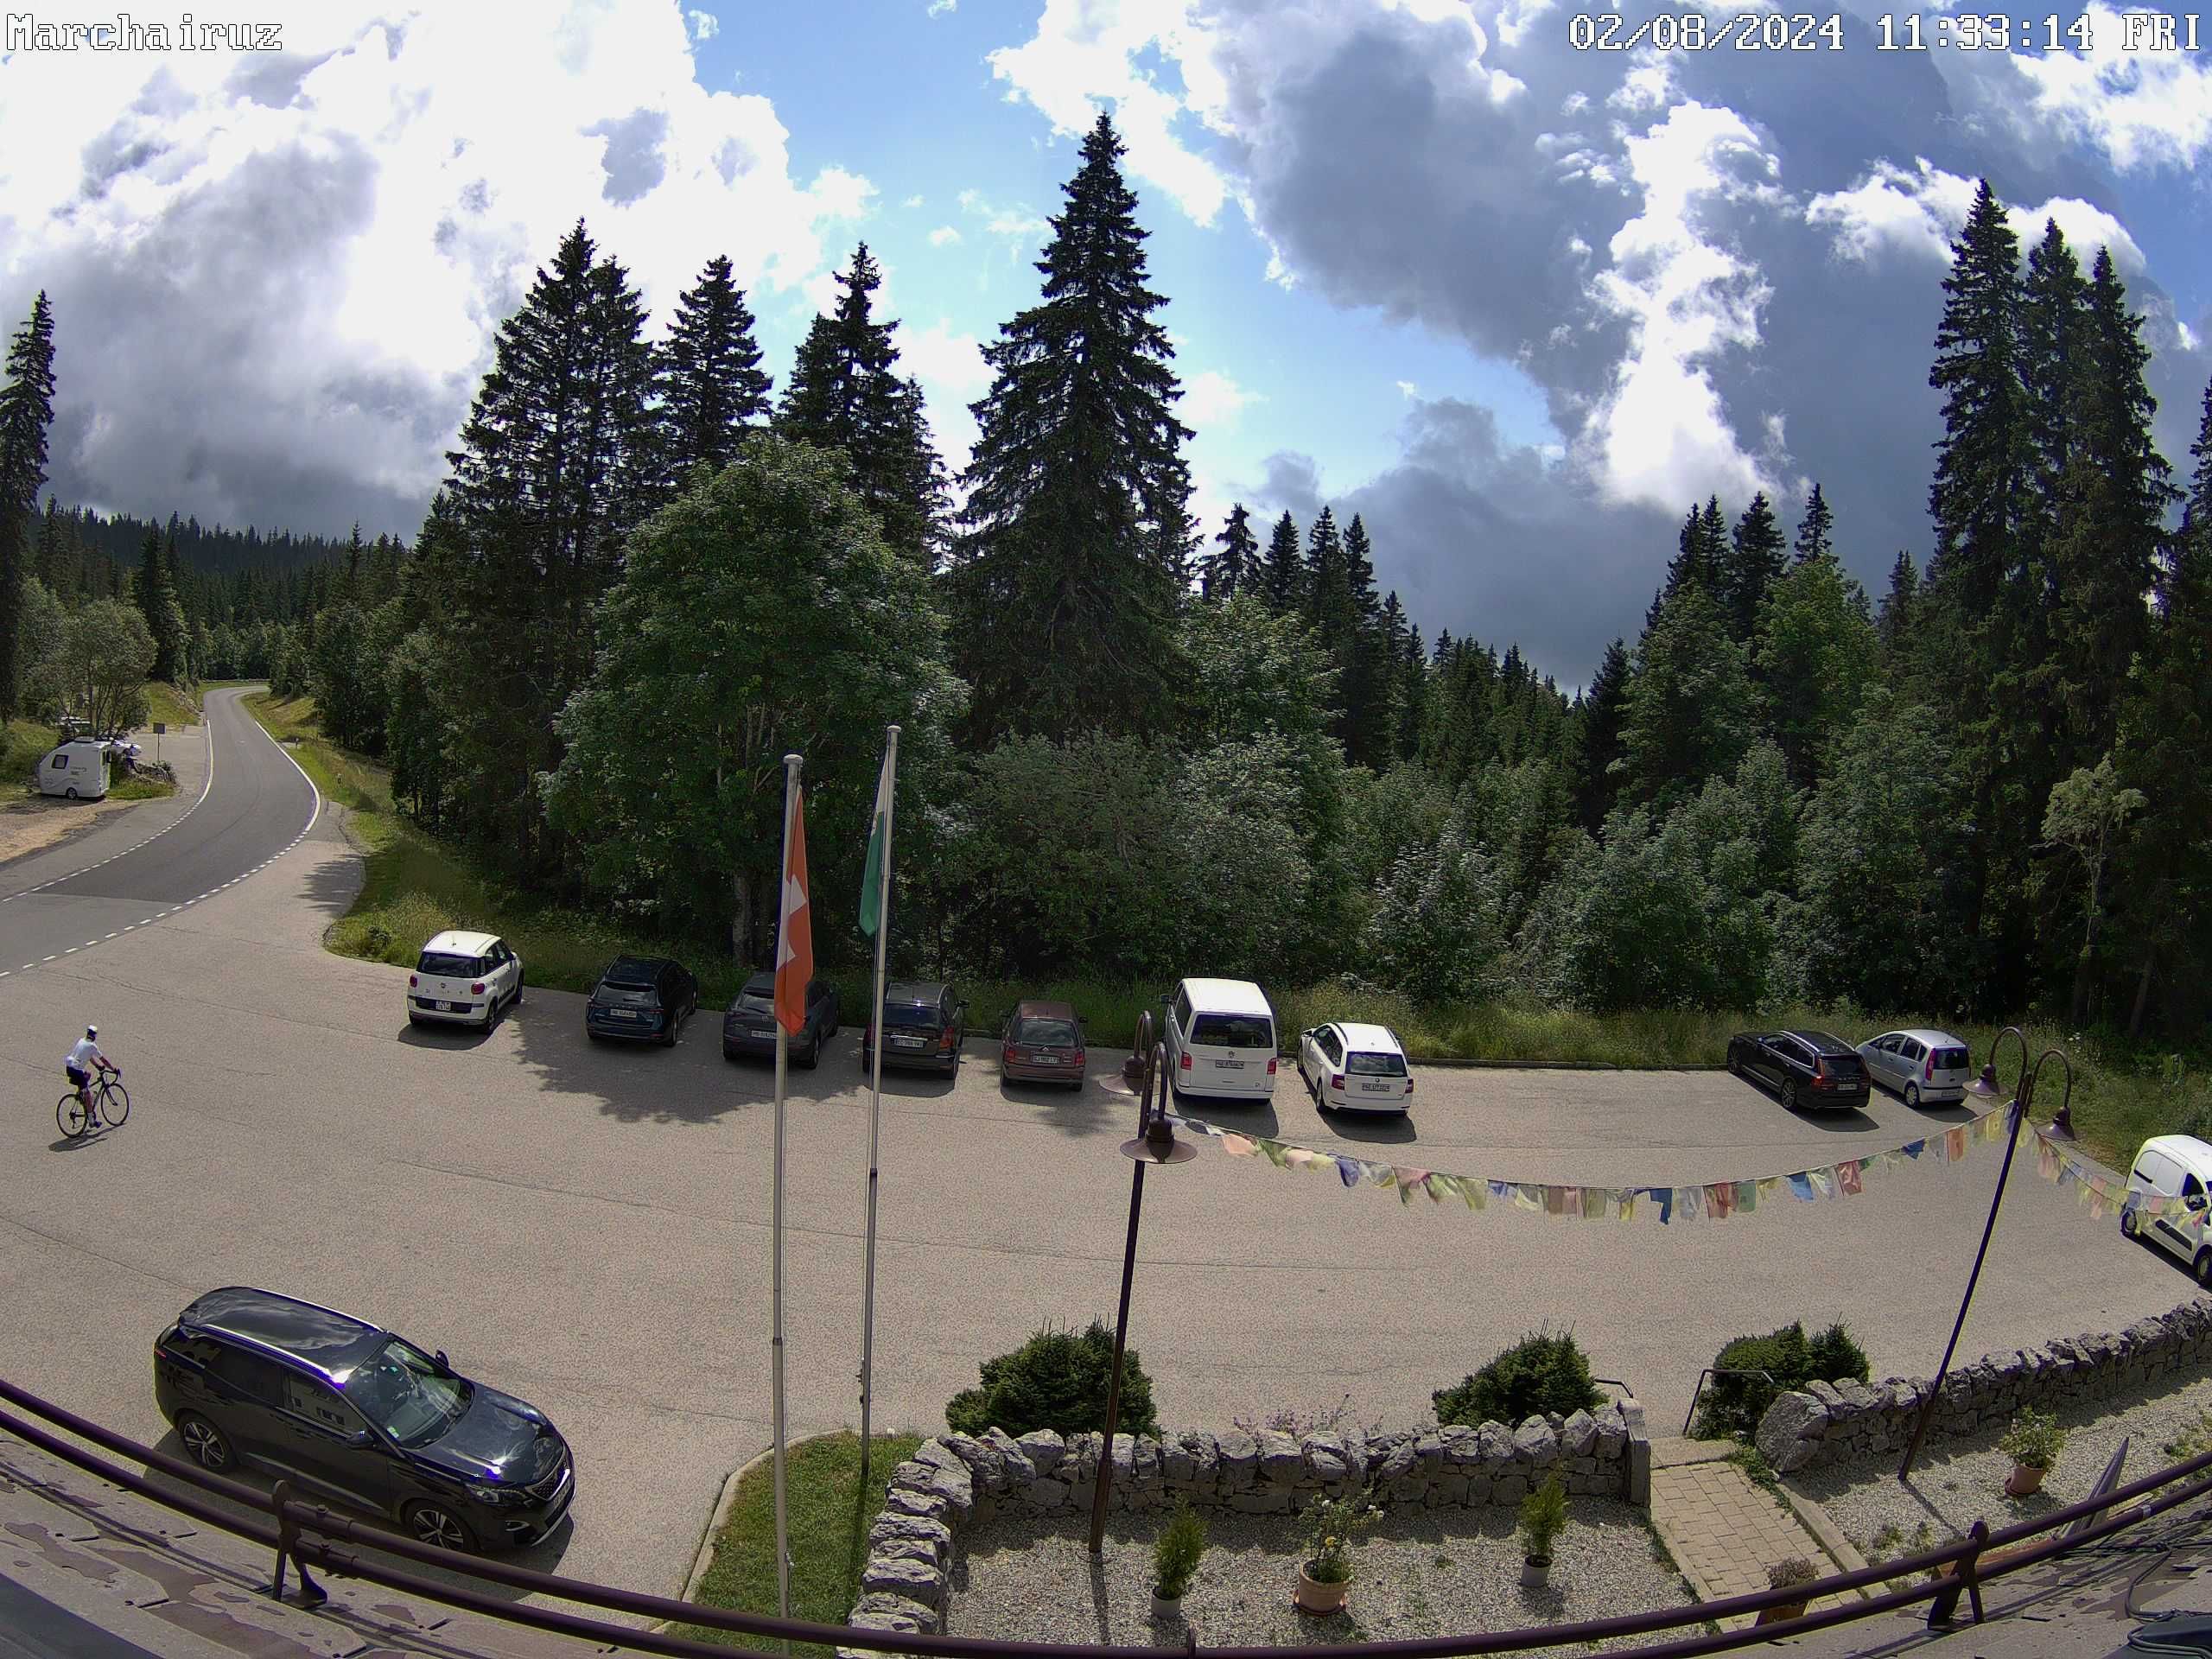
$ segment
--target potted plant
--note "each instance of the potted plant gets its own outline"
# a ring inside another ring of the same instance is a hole
[[[1567,1521],[1567,1497],[1555,1475],[1548,1477],[1542,1485],[1528,1494],[1521,1504],[1518,1529],[1524,1552],[1524,1562],[1520,1583],[1531,1589],[1547,1585],[1553,1544]]]
[[[1180,1500],[1154,1545],[1153,1616],[1157,1618],[1172,1617],[1179,1611],[1182,1598],[1195,1574],[1208,1542],[1205,1524],[1186,1497]]]
[[[1804,1557],[1792,1557],[1775,1565],[1769,1569],[1770,1587],[1776,1590],[1812,1584],[1819,1576],[1813,1564]],[[1801,1599],[1781,1604],[1762,1610],[1755,1622],[1759,1624],[1776,1624],[1799,1618],[1804,1614],[1808,1602]]]
[[[2014,1419],[1999,1443],[2000,1449],[2013,1458],[2015,1468],[2004,1486],[2007,1495],[2019,1498],[2037,1491],[2047,1471],[2056,1464],[2067,1436],[2052,1415],[2024,1406]]]
[[[1305,1511],[1306,1553],[1300,1567],[1295,1604],[1301,1612],[1317,1615],[1332,1614],[1342,1610],[1353,1573],[1349,1552],[1357,1535],[1370,1528],[1381,1515],[1363,1490],[1344,1498],[1319,1499]]]

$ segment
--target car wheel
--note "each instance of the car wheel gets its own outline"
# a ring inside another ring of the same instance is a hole
[[[512,1001],[512,1006],[518,1007],[522,1005],[524,999],[524,982],[518,975]]]
[[[2133,1240],[2139,1236],[2139,1224],[2136,1213],[2133,1209],[2124,1209],[2120,1222],[2120,1230],[2123,1238]]]
[[[1727,1056],[1726,1068],[1730,1074],[1740,1080],[1745,1077],[1744,1069],[1736,1053],[1732,1050]]]
[[[73,801],[79,798],[79,791],[73,785],[65,788],[65,798],[69,800]]]
[[[1908,1083],[1904,1090],[1904,1103],[1910,1108],[1919,1109],[1921,1103],[1921,1097],[1917,1084]]]
[[[419,1027],[426,1024],[419,1016],[410,1012],[408,1016],[410,1027]]]
[[[1784,1081],[1782,1092],[1782,1103],[1788,1110],[1796,1112],[1800,1107],[1798,1088],[1795,1078]]]
[[[204,1417],[189,1412],[179,1414],[175,1423],[186,1452],[204,1469],[215,1473],[227,1473],[233,1468],[235,1459],[232,1446],[221,1430]]]
[[[2192,1273],[2201,1287],[2212,1291],[2212,1249],[2202,1249],[2197,1254],[2192,1264]]]
[[[818,1030],[807,1049],[802,1063],[806,1069],[812,1070],[818,1066],[822,1045],[822,1037]]]
[[[403,1524],[417,1541],[461,1553],[470,1553],[475,1549],[475,1539],[466,1523],[446,1504],[427,1500],[417,1500],[404,1505],[402,1514]]]

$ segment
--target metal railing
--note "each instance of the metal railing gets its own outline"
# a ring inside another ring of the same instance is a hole
[[[324,1598],[304,1570],[308,1565],[505,1621],[613,1646],[687,1659],[780,1659],[780,1656],[515,1603],[469,1586],[430,1579],[377,1558],[387,1555],[473,1580],[626,1614],[750,1637],[947,1659],[1157,1658],[1157,1647],[1024,1642],[877,1630],[738,1612],[542,1573],[416,1542],[367,1522],[290,1498],[286,1483],[267,1493],[137,1443],[0,1379],[0,1398],[149,1471],[139,1475],[3,1409],[0,1428],[91,1474],[202,1522],[277,1550],[276,1573],[268,1593],[282,1599],[288,1559],[303,1580],[300,1601],[312,1606]],[[1775,1623],[1717,1633],[1704,1630],[1637,1651],[1646,1659],[1690,1659],[1875,1616],[1929,1600],[1929,1624],[1948,1624],[1962,1594],[1982,1619],[1981,1585],[2090,1543],[2212,1492],[2212,1451],[2129,1484],[1993,1533],[1979,1520],[1964,1540],[1907,1557],[1797,1586],[1639,1614],[1486,1632],[1341,1645],[1336,1651],[1352,1659],[1440,1659],[1582,1643],[1690,1626],[1850,1593],[1887,1580],[1909,1580],[1905,1587]],[[1217,1659],[1312,1659],[1308,1646],[1196,1646]],[[2025,1539],[2084,1521],[2083,1529],[2020,1548]],[[197,1494],[208,1493],[259,1513],[240,1518]],[[158,1472],[189,1490],[168,1491],[149,1478]]]

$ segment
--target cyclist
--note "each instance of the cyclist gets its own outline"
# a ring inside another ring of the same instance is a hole
[[[96,1065],[121,1077],[120,1069],[107,1058],[97,1045],[97,1026],[87,1025],[84,1037],[74,1044],[65,1058],[65,1071],[68,1080],[76,1089],[79,1099],[89,1114],[92,1109],[90,1065]]]

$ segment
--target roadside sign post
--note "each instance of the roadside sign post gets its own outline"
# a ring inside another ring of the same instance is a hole
[[[165,721],[156,721],[152,723],[152,730],[156,738],[156,765],[161,764],[161,739],[165,731]]]

